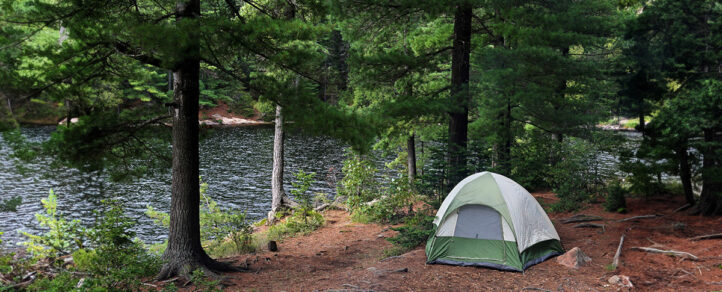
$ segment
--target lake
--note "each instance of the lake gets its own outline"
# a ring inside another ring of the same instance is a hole
[[[146,242],[153,243],[163,241],[167,236],[167,230],[154,224],[144,213],[149,205],[158,210],[165,211],[169,210],[171,174],[170,169],[150,174],[130,182],[116,183],[109,181],[106,176],[96,173],[85,173],[69,168],[50,168],[48,158],[39,159],[30,163],[23,163],[20,169],[10,156],[12,152],[0,137],[0,200],[20,196],[23,201],[16,212],[0,212],[0,231],[5,232],[2,237],[5,248],[13,248],[16,244],[25,240],[17,231],[40,232],[33,214],[42,211],[41,199],[47,197],[51,188],[58,197],[58,209],[69,219],[79,219],[86,225],[91,224],[95,218],[93,211],[98,209],[103,199],[114,198],[125,204],[129,217],[137,220],[138,224],[135,230],[140,238]],[[222,208],[246,211],[248,216],[254,220],[265,218],[271,202],[270,183],[272,168],[273,126],[215,128],[200,141],[200,175],[209,186],[206,195],[217,201]],[[316,182],[312,185],[311,191],[335,195],[335,182],[341,178],[341,169],[344,158],[344,144],[331,138],[305,135],[301,133],[287,133],[285,145],[285,163],[284,184],[286,192],[290,191],[293,174],[299,170],[316,173]],[[55,127],[27,127],[21,130],[30,141],[45,141]]]

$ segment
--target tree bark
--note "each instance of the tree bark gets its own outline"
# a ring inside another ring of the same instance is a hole
[[[277,104],[276,108],[275,127],[274,137],[273,160],[273,166],[271,184],[272,200],[271,205],[271,209],[268,215],[267,223],[272,225],[275,221],[275,215],[281,207],[284,193],[283,183],[284,161],[284,132],[283,123],[282,106]]]
[[[177,275],[186,278],[194,270],[200,268],[212,273],[215,270],[227,270],[229,267],[219,263],[210,258],[202,248],[200,234],[199,209],[200,198],[199,185],[199,149],[198,126],[200,53],[199,36],[200,27],[196,27],[191,30],[187,31],[189,44],[182,44],[185,58],[177,63],[173,70],[174,94],[175,106],[173,116],[172,143],[172,186],[169,235],[167,248],[162,257],[163,265],[157,279],[166,279]],[[178,3],[176,7],[177,19],[194,19],[200,15],[200,0],[189,0]]]
[[[638,105],[639,125],[639,131],[641,132],[644,137],[645,135],[645,126],[646,128],[645,122],[644,103],[644,98],[640,96]]]
[[[449,143],[448,147],[449,167],[449,183],[447,187],[451,188],[465,176],[467,171],[466,158],[466,154],[468,126],[469,92],[468,88],[470,73],[471,29],[472,15],[473,11],[472,6],[467,2],[458,5],[455,15],[452,57],[451,78],[451,107],[449,125]]]
[[[407,162],[408,178],[410,183],[413,183],[416,177],[416,165],[415,134],[413,133],[407,138]]]
[[[693,205],[695,204],[695,200],[692,186],[690,165],[689,164],[688,154],[687,143],[684,143],[683,146],[678,149],[677,152],[679,162],[680,172],[680,179],[683,187],[685,199],[688,204]]]
[[[706,145],[703,147],[703,160],[702,173],[703,187],[699,202],[698,210],[702,215],[709,216],[722,214],[722,177],[719,176],[722,165],[721,160],[717,153],[719,150],[722,136],[717,133],[719,129],[715,128],[708,128],[704,130],[704,140]]]

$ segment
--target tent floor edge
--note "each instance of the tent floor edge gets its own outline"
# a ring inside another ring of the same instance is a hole
[[[442,264],[458,266],[469,267],[475,267],[488,268],[500,270],[505,271],[520,272],[524,271],[514,267],[505,265],[485,262],[464,262],[445,259],[437,259],[426,263],[429,264]]]

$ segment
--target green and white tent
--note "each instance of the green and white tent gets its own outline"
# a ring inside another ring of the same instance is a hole
[[[478,266],[520,272],[531,266],[564,252],[559,237],[551,221],[543,209],[531,194],[516,182],[504,176],[489,172],[481,172],[469,176],[456,185],[446,198],[439,209],[434,220],[434,234],[428,239],[426,247],[427,263],[436,263],[467,266]]]

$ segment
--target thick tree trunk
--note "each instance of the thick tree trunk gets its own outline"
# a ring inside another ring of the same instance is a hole
[[[695,204],[695,200],[692,186],[690,165],[689,164],[687,144],[685,143],[681,148],[676,151],[678,156],[680,171],[680,177],[682,184],[684,192],[685,199],[688,204],[693,205]]]
[[[228,267],[217,262],[210,258],[202,248],[200,234],[199,211],[200,196],[199,189],[199,148],[198,127],[200,50],[199,41],[199,28],[197,27],[191,31],[187,31],[189,43],[185,44],[184,51],[185,59],[177,63],[173,71],[175,109],[173,115],[172,144],[172,187],[169,234],[167,248],[162,257],[164,264],[157,278],[162,279],[176,276],[187,277],[193,270],[201,268],[209,272],[216,270],[227,270]],[[199,0],[191,0],[178,3],[176,10],[178,19],[191,18],[197,18],[200,13],[200,5]]]
[[[272,198],[271,209],[268,215],[267,224],[273,224],[275,221],[276,212],[278,212],[282,205],[284,192],[283,185],[284,159],[284,134],[282,108],[281,104],[276,106],[275,128],[273,154],[273,166],[271,184]]]
[[[416,165],[415,134],[412,133],[407,140],[407,162],[408,178],[410,183],[413,183],[416,177]]]
[[[449,124],[449,143],[448,147],[449,167],[449,183],[447,187],[450,188],[457,184],[465,176],[467,171],[466,154],[468,126],[469,94],[468,88],[470,73],[471,28],[473,8],[469,3],[461,3],[457,8],[455,15],[451,74],[451,105],[452,109],[449,113],[450,117]]]
[[[698,210],[702,215],[709,216],[722,214],[722,162],[722,158],[717,155],[722,141],[722,137],[717,133],[719,129],[713,128],[704,129],[704,140],[706,145],[703,147],[703,162],[702,171],[703,187],[698,206]]]

